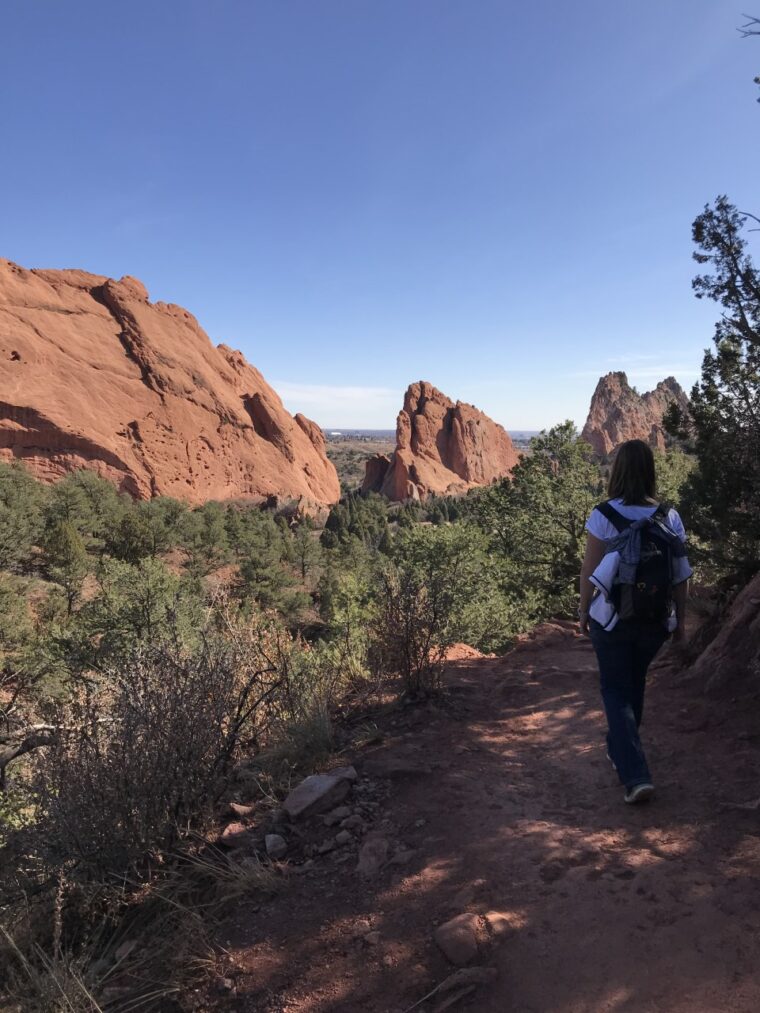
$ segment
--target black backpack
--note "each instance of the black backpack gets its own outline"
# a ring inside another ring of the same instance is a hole
[[[670,615],[672,604],[672,585],[671,546],[657,523],[667,523],[669,508],[661,503],[641,531],[641,553],[633,584],[614,584],[610,598],[621,620],[635,620],[646,623],[660,623]],[[633,524],[632,520],[627,519],[607,501],[596,507],[615,527],[621,533]]]

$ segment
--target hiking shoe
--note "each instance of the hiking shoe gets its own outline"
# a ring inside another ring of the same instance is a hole
[[[654,793],[654,785],[648,782],[634,786],[625,792],[624,801],[629,804],[636,804],[650,799]]]
[[[613,770],[617,771],[617,769],[616,765],[612,759],[611,755],[607,751],[606,756],[611,765],[613,769]]]

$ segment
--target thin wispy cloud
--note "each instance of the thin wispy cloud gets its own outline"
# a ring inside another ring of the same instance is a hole
[[[387,428],[393,425],[402,401],[403,393],[397,389],[377,386],[327,385],[274,380],[273,385],[290,412],[301,412],[317,421],[320,425],[345,428],[360,425],[370,428]]]
[[[616,364],[629,364],[639,362],[646,362],[659,360],[660,356],[656,353],[643,354],[638,353],[634,354],[609,357],[603,361],[607,364],[611,365]]]

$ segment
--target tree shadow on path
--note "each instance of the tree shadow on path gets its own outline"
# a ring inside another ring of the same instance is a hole
[[[355,872],[355,859],[339,865],[327,857],[307,876],[292,879],[283,894],[258,910],[241,907],[229,921],[227,937],[238,992],[218,1007],[251,1011],[336,1011],[372,1013],[406,1010],[454,970],[432,940],[436,925],[463,911],[501,911],[510,927],[504,938],[486,945],[477,962],[498,968],[498,979],[458,1006],[484,1011],[638,1011],[757,1011],[760,1000],[760,815],[720,807],[725,800],[741,801],[754,795],[758,740],[737,738],[734,723],[694,698],[688,684],[676,683],[666,666],[651,678],[643,736],[659,792],[647,806],[628,807],[606,757],[594,659],[590,646],[567,629],[545,627],[505,658],[464,661],[449,670],[449,692],[440,706],[408,708],[386,728],[383,744],[355,758],[358,769],[402,757],[409,773],[385,782],[388,792],[372,831],[411,857],[402,865],[389,864],[369,881]],[[433,1011],[436,999],[417,1008]]]

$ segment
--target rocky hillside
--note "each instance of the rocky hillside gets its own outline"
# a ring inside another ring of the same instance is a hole
[[[674,401],[683,409],[688,409],[688,398],[676,380],[671,376],[658,383],[655,389],[641,395],[630,386],[625,372],[612,372],[600,378],[592,398],[588,417],[581,436],[593,446],[596,452],[603,456],[609,455],[623,442],[630,439],[642,439],[656,449],[664,450],[666,443],[666,434],[662,424],[664,414]]]
[[[179,305],[150,302],[143,284],[132,278],[113,279],[76,270],[28,270],[0,259],[0,460],[22,460],[35,475],[50,482],[77,468],[91,468],[137,498],[168,494],[195,504],[212,499],[299,499],[312,504],[329,504],[339,499],[339,477],[327,457],[321,428],[301,415],[291,416],[261,374],[240,353],[224,345],[215,347],[193,316]]]
[[[452,401],[429,383],[421,381],[410,385],[406,392],[403,407],[397,418],[396,448],[391,455],[376,455],[367,462],[363,491],[376,491],[395,501],[422,499],[430,495],[459,495],[474,487],[486,485],[510,473],[519,458],[507,431],[472,405]]]

